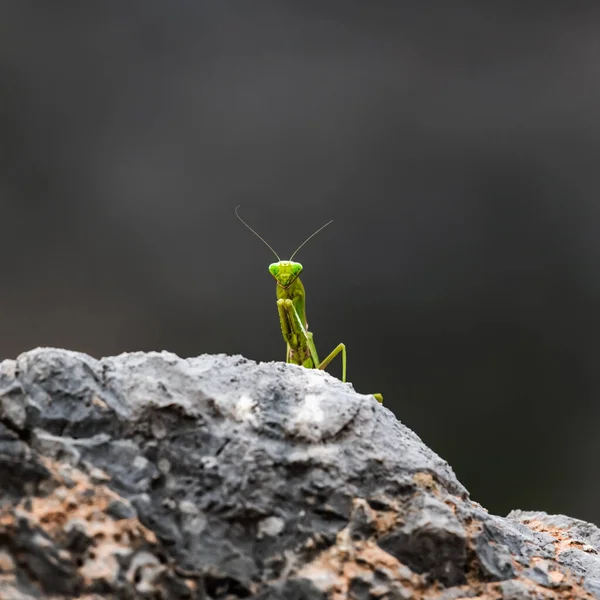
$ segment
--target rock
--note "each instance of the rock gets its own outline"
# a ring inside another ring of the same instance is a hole
[[[280,363],[262,364],[223,355],[182,359],[170,353],[136,353],[98,360],[82,354],[56,349],[36,349],[0,366],[0,598],[105,598],[341,600],[578,599],[600,598],[600,531],[592,525],[566,517],[516,511],[505,518],[491,515],[469,497],[449,466],[371,396],[361,395],[323,372]]]
[[[452,588],[465,582],[467,555],[467,536],[464,528],[448,505],[434,497],[416,494],[413,498],[415,502],[411,502],[405,510],[405,518],[403,524],[387,533],[383,533],[377,541],[378,546],[398,559],[416,573],[425,573],[432,579]]]

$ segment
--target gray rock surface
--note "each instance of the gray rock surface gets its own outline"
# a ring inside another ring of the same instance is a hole
[[[83,354],[55,349],[38,349],[0,363],[0,599],[131,598],[401,600],[600,598],[600,532],[595,526],[561,516],[515,511],[506,518],[493,516],[471,500],[449,466],[372,397],[359,394],[325,373],[280,363],[258,364],[243,358],[220,355],[183,359],[168,353],[136,353],[98,360]]]

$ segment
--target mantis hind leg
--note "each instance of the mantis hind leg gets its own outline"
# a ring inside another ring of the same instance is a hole
[[[323,370],[327,367],[336,356],[341,352],[342,358],[342,382],[346,382],[346,349],[345,344],[341,343],[318,365],[318,369]]]
[[[326,368],[335,357],[341,352],[342,358],[342,382],[346,382],[346,349],[345,344],[341,343],[318,365],[318,369],[322,370]],[[383,404],[383,397],[381,393],[372,394],[379,403]],[[315,344],[312,341],[312,334],[309,333],[311,343]]]

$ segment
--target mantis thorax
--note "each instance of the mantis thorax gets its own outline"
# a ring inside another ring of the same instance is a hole
[[[278,285],[285,289],[291,286],[298,277],[304,268],[300,263],[288,260],[289,261],[280,261],[273,263],[269,266],[269,271],[275,279]]]

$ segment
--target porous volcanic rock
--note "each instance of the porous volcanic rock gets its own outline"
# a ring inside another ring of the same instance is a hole
[[[280,363],[258,364],[243,358],[221,355],[182,359],[170,353],[133,353],[97,360],[86,355],[59,349],[37,349],[0,363],[0,600],[22,600],[36,598],[210,599],[455,600],[466,598],[520,600],[600,598],[600,532],[595,526],[561,516],[514,511],[506,518],[491,515],[471,499],[449,466],[371,396],[362,395],[323,372]]]

